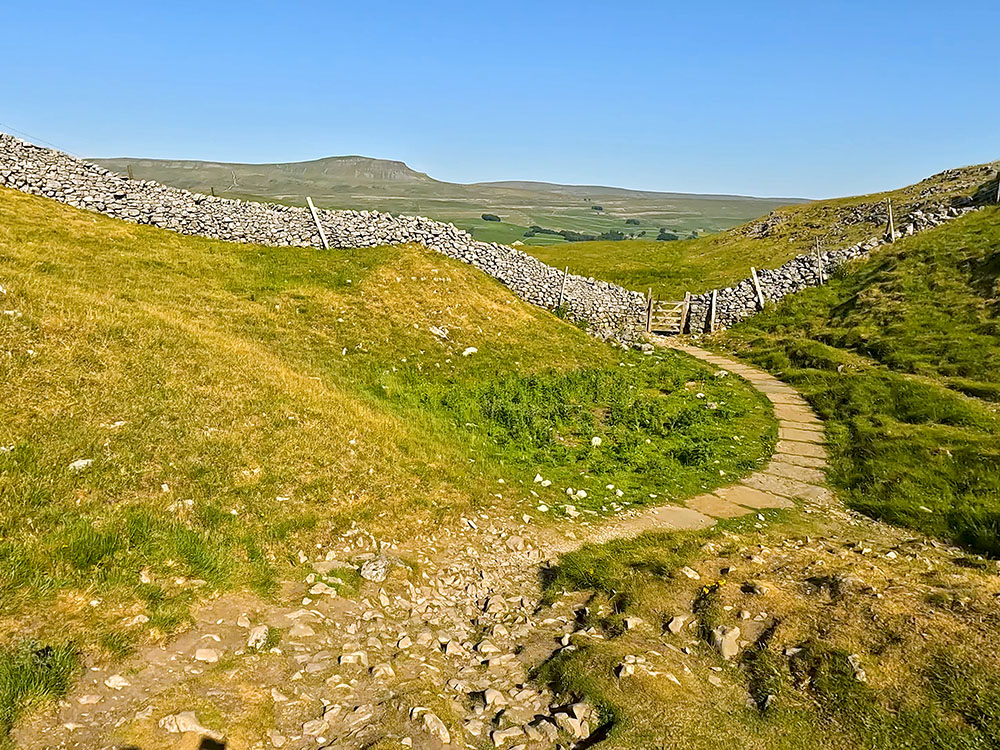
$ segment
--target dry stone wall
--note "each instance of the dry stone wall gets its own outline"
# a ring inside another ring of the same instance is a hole
[[[322,246],[319,233],[308,209],[210,196],[127,177],[52,149],[35,146],[11,135],[0,133],[0,185],[135,223],[152,225],[185,234],[199,235],[232,242],[284,246]],[[569,274],[564,281],[562,272],[513,247],[478,241],[455,226],[416,216],[395,216],[374,211],[321,210],[317,212],[329,243],[334,247],[353,248],[414,242],[470,264],[499,280],[525,301],[549,309],[558,307],[562,288],[562,305],[569,319],[586,322],[589,331],[598,337],[633,344],[641,339],[644,328],[646,304],[643,295],[606,282]]]
[[[797,256],[777,269],[759,269],[757,273],[765,302],[779,300],[787,295],[821,284],[820,267],[825,280],[840,266],[856,258],[864,256],[888,240],[874,237],[846,248],[821,252],[818,258],[814,253]],[[759,311],[757,296],[752,279],[748,278],[731,287],[717,290],[715,328],[726,328],[754,314]],[[974,205],[912,211],[908,221],[897,234],[907,236],[977,210]],[[705,332],[709,327],[711,292],[691,296],[688,331],[692,333]]]

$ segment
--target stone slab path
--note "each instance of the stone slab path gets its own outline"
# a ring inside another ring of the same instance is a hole
[[[487,746],[537,750],[584,745],[598,720],[590,706],[569,703],[529,678],[532,670],[583,633],[576,611],[587,595],[569,594],[550,604],[543,600],[542,573],[563,553],[591,543],[663,530],[708,528],[720,520],[770,508],[791,507],[795,498],[824,501],[833,497],[823,484],[826,452],[822,424],[795,390],[758,369],[703,350],[669,341],[669,346],[747,380],[771,400],[779,423],[778,450],[765,468],[735,484],[692,498],[683,505],[667,505],[608,520],[548,526],[525,515],[504,517],[489,509],[407,540],[379,539],[357,528],[321,548],[298,553],[304,569],[302,580],[286,582],[278,603],[232,593],[200,606],[191,629],[161,644],[147,646],[128,661],[111,665],[91,665],[60,705],[35,714],[14,733],[18,748],[181,750],[222,746],[230,750],[355,750],[376,744],[430,750]],[[347,599],[337,594],[343,568],[362,569],[372,560],[385,560],[374,580],[362,580],[358,594]],[[269,633],[281,633],[276,646],[261,648]],[[205,738],[215,738],[219,744],[200,745]]]
[[[735,484],[690,499],[682,506],[666,506],[650,508],[633,515],[612,521],[596,529],[587,541],[602,542],[617,538],[630,538],[647,531],[697,529],[711,527],[719,519],[735,517],[760,509],[792,507],[794,497],[816,501],[833,501],[833,494],[824,486],[827,451],[823,424],[795,389],[763,371],[736,360],[667,338],[657,338],[655,343],[680,351],[745,379],[772,403],[778,423],[777,450],[765,468]]]

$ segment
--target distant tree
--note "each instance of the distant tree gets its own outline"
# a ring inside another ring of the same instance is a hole
[[[592,241],[597,239],[597,236],[590,234],[586,234],[570,230],[563,230],[558,232],[566,241],[571,242]]]
[[[605,232],[598,236],[598,240],[609,241],[620,241],[625,239],[625,234],[618,230],[609,230],[611,231]]]
[[[625,224],[628,225],[632,225],[636,226],[640,225],[640,220],[635,218],[629,218],[625,220]]]
[[[483,213],[481,217],[484,221],[493,222],[500,222],[501,220],[499,216],[492,214]]]
[[[590,208],[595,211],[603,211],[603,207],[595,204]]]
[[[667,230],[666,228],[661,228],[659,233],[656,238],[656,240],[661,241],[671,241],[678,240],[679,236],[675,233]]]

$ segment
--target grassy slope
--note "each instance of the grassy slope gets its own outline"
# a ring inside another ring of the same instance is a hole
[[[899,531],[830,512],[791,512],[726,523],[706,532],[648,536],[581,549],[564,557],[549,584],[553,600],[566,589],[591,592],[582,627],[594,626],[604,639],[581,637],[540,671],[543,678],[602,707],[608,748],[849,748],[943,750],[954,748],[995,750],[1000,732],[1000,688],[993,645],[1000,633],[996,612],[997,562],[932,547]],[[1000,556],[1000,210],[994,206],[936,229],[901,241],[842,271],[827,286],[797,294],[716,338],[716,342],[796,385],[825,419],[832,450],[832,481],[849,504],[879,518],[960,542],[975,552]],[[740,626],[753,643],[727,666],[707,643],[706,633],[717,625]],[[616,667],[638,654],[654,670],[616,678]],[[665,623],[679,613],[691,624],[678,636],[666,632]],[[762,620],[762,631],[735,614],[743,609]],[[645,624],[628,631],[622,626],[626,615],[641,617]],[[697,584],[679,571],[686,564],[702,572]],[[866,669],[866,682],[856,679],[852,658]]]
[[[681,299],[685,291],[697,293],[730,285],[749,276],[749,267],[775,267],[799,254],[811,251],[817,238],[827,248],[843,247],[884,233],[884,224],[864,221],[850,224],[843,219],[860,206],[866,211],[876,203],[891,198],[895,207],[897,227],[926,191],[935,191],[935,201],[946,205],[953,196],[971,193],[970,188],[988,180],[992,169],[985,165],[938,174],[909,187],[883,193],[787,206],[773,212],[780,221],[763,237],[749,237],[746,230],[758,222],[696,239],[674,241],[636,240],[616,242],[570,243],[529,249],[533,255],[556,267],[568,266],[574,272],[614,282],[633,290],[645,292],[650,288],[660,299]]]
[[[734,379],[719,380],[698,363],[669,352],[645,357],[601,344],[548,313],[521,303],[499,284],[467,266],[415,246],[331,252],[228,244],[115,221],[13,191],[0,191],[0,522],[0,673],[24,659],[5,647],[20,638],[119,652],[149,628],[165,633],[183,623],[192,603],[216,590],[249,587],[267,594],[296,562],[296,552],[357,522],[388,536],[479,506],[531,509],[540,501],[528,496],[536,470],[554,482],[539,498],[557,510],[568,486],[589,491],[576,507],[600,514],[608,505],[610,482],[626,491],[622,503],[680,498],[754,468],[773,442],[773,421],[763,399]],[[5,712],[31,698],[37,680],[0,692]],[[150,618],[148,624],[123,629],[122,622],[139,614]],[[446,342],[430,331],[432,325],[448,329]],[[94,463],[76,472],[70,464],[83,458]],[[42,649],[37,670],[49,669]]]
[[[220,195],[303,205],[308,194],[323,208],[374,209],[394,213],[415,214],[455,223],[481,240],[511,243],[517,239],[532,245],[553,244],[553,237],[524,238],[525,229],[534,224],[557,230],[570,230],[597,235],[612,230],[656,235],[659,227],[667,226],[686,235],[690,230],[716,231],[733,226],[790,201],[786,200],[632,191],[611,188],[562,186],[539,183],[456,184],[434,180],[397,162],[338,157],[306,163],[250,165],[139,159],[102,159],[97,162],[124,174],[130,164],[136,177],[207,193],[212,188]],[[482,222],[482,213],[499,214],[502,223]],[[640,219],[640,226],[625,225],[626,218]],[[602,206],[602,212],[592,210],[594,204]],[[237,185],[233,187],[233,172],[237,174]]]
[[[580,627],[595,630],[602,638],[575,636],[572,650],[561,651],[539,671],[556,689],[587,698],[602,709],[607,750],[746,748],[750,749],[895,750],[995,750],[1000,723],[1000,684],[993,647],[1000,626],[995,615],[996,568],[968,558],[973,567],[958,567],[945,554],[929,554],[921,543],[907,544],[885,527],[793,511],[727,522],[704,532],[653,534],[582,549],[563,557],[549,587],[554,599],[564,590],[591,591]],[[739,627],[749,643],[738,657],[726,663],[709,644],[707,635],[715,626]],[[637,656],[644,660],[632,675],[615,676],[618,666]],[[685,627],[675,635],[665,625],[677,614],[687,617]],[[703,577],[698,583],[681,574],[681,566],[693,566]],[[852,658],[866,671],[865,682],[856,679]],[[622,627],[626,617],[641,618],[632,630]],[[760,623],[736,616],[743,609]]]
[[[834,479],[851,505],[884,519],[954,539],[977,550],[1000,557],[1000,283],[1000,209],[992,207],[935,230],[903,240],[850,269],[827,286],[787,298],[781,305],[727,332],[722,342],[743,356],[774,371],[801,390],[827,422],[834,452]]]

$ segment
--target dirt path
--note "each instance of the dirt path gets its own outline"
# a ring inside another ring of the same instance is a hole
[[[307,558],[313,572],[281,592],[285,607],[246,596],[226,595],[198,611],[195,627],[166,644],[147,648],[113,670],[91,667],[59,706],[35,716],[14,734],[22,748],[227,748],[242,750],[389,747],[441,748],[482,747],[547,748],[583,741],[596,727],[590,706],[567,704],[529,679],[530,670],[568,643],[578,628],[575,612],[583,599],[572,595],[542,607],[541,574],[557,555],[582,545],[654,530],[701,528],[760,508],[789,507],[796,496],[820,502],[832,497],[824,485],[823,426],[794,390],[762,371],[694,347],[670,343],[675,348],[747,380],[772,401],[779,424],[778,449],[765,469],[735,484],[691,499],[684,505],[648,509],[593,526],[537,527],[528,516],[498,518],[484,513],[417,540],[379,540],[357,529]],[[359,597],[337,597],[337,569],[365,563]]]

